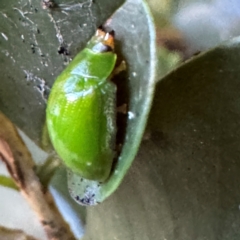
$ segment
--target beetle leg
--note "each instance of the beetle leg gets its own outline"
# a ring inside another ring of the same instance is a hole
[[[117,111],[118,113],[127,114],[127,109],[128,111],[127,104],[125,103],[117,107]]]
[[[117,75],[123,71],[125,71],[127,68],[126,62],[124,60],[122,61],[121,61],[120,65],[119,65],[116,67],[115,68],[111,74],[109,78],[110,79],[116,75]]]

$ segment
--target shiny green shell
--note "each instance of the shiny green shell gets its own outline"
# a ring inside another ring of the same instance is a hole
[[[51,90],[47,105],[46,118],[48,133],[55,150],[68,168],[82,177],[91,180],[104,181],[109,177],[112,166],[114,155],[116,128],[116,86],[108,80],[115,66],[116,60],[116,55],[112,50],[112,46],[108,46],[109,34],[100,31],[90,40],[86,48],[81,51],[57,78]]]

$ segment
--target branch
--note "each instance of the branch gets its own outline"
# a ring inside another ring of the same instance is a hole
[[[31,240],[35,240],[37,239],[33,237],[26,234],[22,231],[21,230],[11,229],[0,226],[0,235],[2,240],[14,240],[18,239]]]
[[[74,240],[75,238],[71,232],[69,227],[59,212],[49,191],[44,192],[40,182],[34,170],[34,163],[32,159],[31,155],[20,137],[16,129],[12,123],[0,112],[0,156],[7,166],[8,170],[21,192],[37,215],[40,221],[44,228],[49,240]]]

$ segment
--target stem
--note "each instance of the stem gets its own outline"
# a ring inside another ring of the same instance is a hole
[[[23,142],[14,126],[4,115],[0,113],[0,157],[5,163],[14,181],[25,198],[37,215],[47,235],[49,240],[74,240],[75,238],[69,227],[59,212],[49,191],[43,192],[43,188],[34,170],[34,163],[30,154],[28,150]]]

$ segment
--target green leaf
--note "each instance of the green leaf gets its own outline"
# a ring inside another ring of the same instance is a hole
[[[127,76],[121,75],[116,81],[120,82],[124,87],[121,87],[118,94],[122,97],[122,104],[128,103],[128,111],[125,119],[126,123],[126,134],[123,140],[123,144],[120,155],[117,160],[112,174],[106,182],[102,183],[95,181],[84,180],[76,174],[69,172],[69,187],[71,195],[80,203],[88,205],[94,205],[103,201],[117,189],[133,161],[138,150],[142,137],[151,105],[155,86],[156,60],[155,30],[151,15],[144,1],[138,0],[128,0],[112,17],[109,27],[116,30],[116,35],[117,49],[127,64]]]
[[[240,175],[239,147],[240,143],[240,73],[239,69],[240,55],[240,37],[229,42],[191,60],[174,71],[159,82],[157,87],[146,134],[136,159],[133,165],[118,190],[105,203],[93,208],[88,208],[88,219],[87,232],[84,240],[93,239],[103,240],[122,239],[128,240],[132,239],[157,240],[161,239],[176,240],[209,239],[207,240],[221,239],[228,240],[239,239],[239,205],[240,193],[239,189]]]
[[[6,187],[11,188],[15,190],[18,190],[18,188],[15,183],[12,179],[12,178],[6,176],[0,175],[0,185]]]

